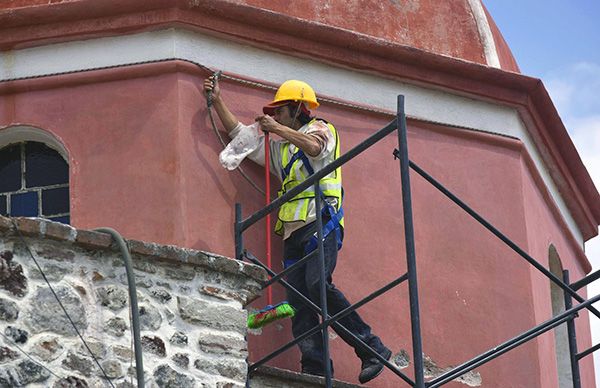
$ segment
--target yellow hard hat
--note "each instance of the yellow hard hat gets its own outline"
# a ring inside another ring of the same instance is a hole
[[[307,103],[309,109],[315,109],[320,105],[317,101],[315,91],[307,83],[297,80],[288,80],[281,84],[281,85],[278,89],[272,102],[263,107],[263,112],[266,114],[272,114],[275,108],[286,104],[292,101],[297,102],[303,102]]]

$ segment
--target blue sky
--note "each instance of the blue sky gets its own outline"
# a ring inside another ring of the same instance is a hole
[[[495,21],[512,51],[523,74],[542,79],[596,186],[600,190],[600,0],[482,0]],[[595,270],[600,269],[600,238],[597,237],[586,243],[586,252]],[[600,319],[593,317],[591,321],[594,344],[600,343]],[[596,375],[597,385],[600,388],[600,350],[595,352]],[[600,294],[600,279],[587,288],[589,296]],[[600,303],[595,303],[596,308],[600,308]]]

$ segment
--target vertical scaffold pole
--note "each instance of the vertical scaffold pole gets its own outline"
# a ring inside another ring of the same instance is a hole
[[[579,364],[577,356],[578,351],[577,348],[577,344],[575,324],[575,317],[573,317],[567,321],[567,328],[570,356],[570,360],[573,384],[573,388],[581,388],[581,381],[580,377]],[[572,308],[572,296],[565,291],[564,294],[565,310],[568,310]],[[566,284],[570,284],[569,274],[569,270],[563,270],[563,282]]]
[[[321,317],[321,323],[324,323],[328,315],[326,279],[327,279],[324,254],[323,225],[321,213],[321,210],[323,206],[320,186],[319,181],[316,181],[314,185],[315,199],[315,207],[318,245],[317,244],[320,273],[320,304],[322,316]],[[332,388],[332,375],[329,351],[328,325],[325,325],[322,330],[323,352],[323,365],[325,373],[325,386],[328,388]]]
[[[242,226],[242,209],[240,203],[235,203],[235,218],[234,231],[235,237],[234,235],[235,245],[235,258],[238,260],[243,260],[243,248],[242,229],[241,224]]]
[[[425,388],[423,365],[423,357],[421,337],[419,309],[416,260],[413,222],[408,151],[407,140],[406,118],[404,107],[404,95],[398,95],[397,112],[398,143],[399,151],[400,167],[402,190],[402,195],[407,263],[411,322],[415,383],[415,388]]]

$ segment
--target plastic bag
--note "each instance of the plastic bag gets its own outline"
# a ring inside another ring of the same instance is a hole
[[[256,122],[249,126],[243,126],[239,133],[238,133],[219,155],[219,159],[222,166],[229,170],[233,170],[237,168],[245,157],[257,149],[260,145],[260,139],[264,136],[259,129],[259,124]]]

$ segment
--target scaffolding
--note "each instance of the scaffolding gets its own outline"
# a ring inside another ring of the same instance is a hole
[[[441,386],[562,324],[567,323],[573,383],[574,388],[581,388],[579,369],[579,360],[599,349],[600,343],[578,354],[574,321],[578,316],[578,312],[585,308],[600,319],[600,312],[591,305],[600,300],[600,294],[587,300],[575,292],[600,277],[600,270],[574,283],[569,284],[568,270],[563,273],[563,280],[557,277],[425,171],[409,159],[408,153],[406,119],[404,107],[404,96],[399,95],[397,101],[397,115],[395,119],[349,151],[255,213],[243,220],[241,204],[237,203],[235,209],[235,253],[237,259],[250,261],[266,270],[271,278],[263,284],[263,289],[277,282],[297,296],[312,310],[320,315],[321,323],[259,360],[248,366],[248,379],[261,366],[310,336],[318,332],[322,333],[324,356],[323,362],[325,373],[324,380],[326,388],[332,387],[332,373],[329,361],[329,338],[327,333],[330,326],[347,334],[357,346],[365,350],[410,386],[418,388],[433,388]],[[483,226],[526,261],[563,290],[565,297],[565,311],[542,323],[430,380],[425,382],[417,278],[417,271],[410,182],[410,168],[414,171]],[[401,180],[407,271],[388,284],[345,309],[332,316],[328,312],[325,291],[325,272],[323,242],[323,227],[321,217],[317,217],[316,222],[318,237],[318,247],[294,264],[279,273],[275,273],[243,246],[243,232],[251,226],[308,188],[314,185],[316,208],[316,214],[320,214],[323,206],[318,181],[396,130],[399,148],[393,150],[393,157],[399,160]],[[414,375],[414,381],[344,327],[338,321],[365,304],[404,282],[408,280]],[[285,276],[297,269],[317,255],[321,271],[320,282],[320,307],[315,304],[285,281]],[[580,303],[573,307],[572,299]]]

